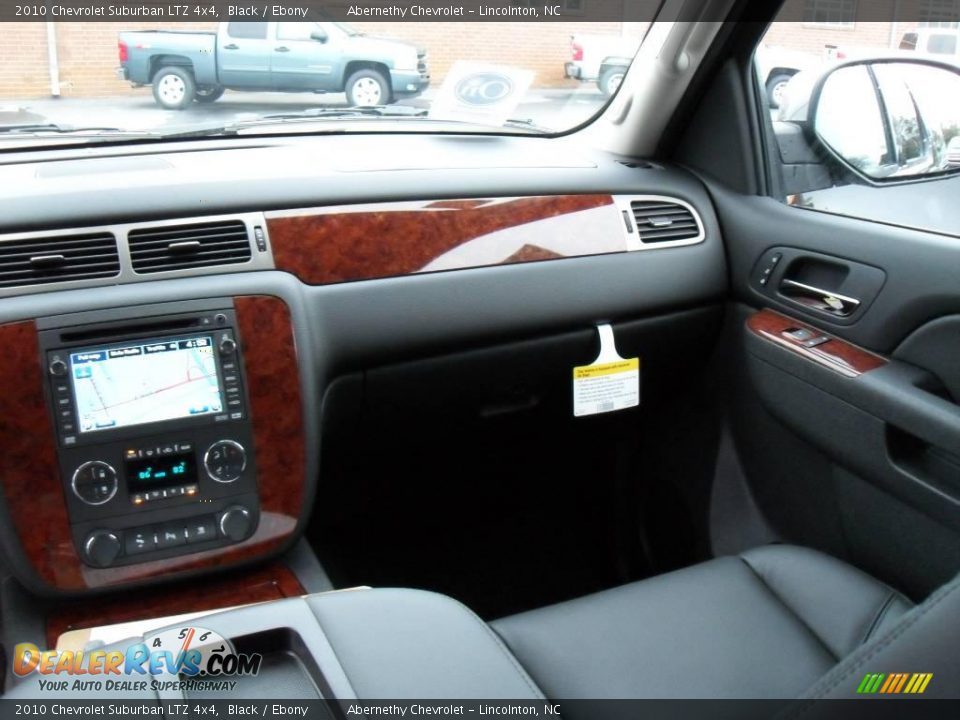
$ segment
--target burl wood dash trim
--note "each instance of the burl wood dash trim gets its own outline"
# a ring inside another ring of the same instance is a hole
[[[831,335],[809,325],[768,309],[764,309],[750,316],[747,321],[747,326],[750,331],[759,336],[823,366],[852,378],[885,365],[888,361],[884,358]],[[827,335],[831,338],[826,342],[811,348],[807,348],[784,334],[786,330],[804,328],[820,335]]]
[[[628,250],[622,220],[610,195],[564,195],[483,199],[470,199],[345,206],[266,214],[275,265],[309,284],[325,284],[408,275],[413,273],[478,267],[619,252]],[[561,216],[567,219],[562,225],[546,223]],[[541,248],[536,240],[552,243]],[[537,252],[528,249],[535,244]]]
[[[282,564],[274,563],[262,568],[254,569],[239,575],[213,578],[204,581],[201,592],[197,592],[197,585],[186,587],[181,584],[152,590],[132,602],[129,597],[100,598],[75,601],[62,605],[48,615],[46,623],[47,648],[54,648],[59,637],[65,632],[102,626],[198,612],[212,612],[226,608],[299,596],[305,594],[304,588],[291,570]]]
[[[253,428],[262,517],[254,535],[238,544],[187,555],[112,568],[92,568],[82,563],[72,540],[63,487],[59,475],[54,435],[44,398],[44,380],[34,322],[22,322],[0,326],[0,377],[18,378],[0,393],[0,480],[10,518],[25,557],[41,582],[60,591],[78,591],[116,586],[127,582],[175,576],[182,573],[227,566],[262,557],[279,549],[294,533],[305,497],[306,461],[301,395],[292,321],[288,307],[280,298],[264,296],[235,297],[239,336],[243,345],[250,414]]]
[[[5,380],[0,396],[0,478],[10,522],[21,547],[22,553],[42,582],[48,585],[83,588],[80,561],[71,538],[68,514],[59,473],[54,431],[44,395],[44,371],[39,349],[37,329],[33,321],[0,325],[0,374]]]

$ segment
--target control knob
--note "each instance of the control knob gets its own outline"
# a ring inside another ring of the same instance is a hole
[[[51,375],[58,377],[65,375],[67,371],[67,365],[61,358],[55,358],[49,363],[48,370]]]
[[[95,530],[88,535],[84,543],[83,549],[89,563],[97,567],[109,567],[120,555],[122,547],[119,537],[114,532],[106,530]]]
[[[220,340],[219,347],[219,352],[223,355],[231,355],[237,350],[237,342],[232,338],[226,335]]]
[[[246,452],[244,447],[236,441],[224,439],[212,444],[207,450],[204,456],[204,465],[208,474],[213,480],[224,483],[233,482],[240,477],[246,466]]]
[[[245,539],[251,534],[253,527],[252,516],[250,512],[246,507],[239,505],[235,505],[227,508],[218,518],[218,524],[221,534],[233,541],[240,541]]]
[[[74,471],[71,482],[74,494],[83,502],[89,505],[103,505],[113,498],[118,488],[117,474],[113,467],[104,461],[96,460],[83,463]]]

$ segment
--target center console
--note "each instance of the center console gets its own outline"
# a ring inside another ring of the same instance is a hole
[[[6,379],[0,398],[0,545],[14,575],[34,593],[74,593],[170,579],[273,557],[294,543],[311,499],[301,370],[291,305],[276,295],[241,295],[72,312],[0,324],[0,376]]]
[[[235,313],[229,301],[221,306],[205,301],[178,313],[145,318],[129,312],[113,310],[38,320],[40,350],[46,371],[46,396],[57,441],[58,461],[73,539],[82,562],[94,567],[110,567],[192,553],[242,541],[252,534],[258,523],[257,467],[245,385],[244,363]]]

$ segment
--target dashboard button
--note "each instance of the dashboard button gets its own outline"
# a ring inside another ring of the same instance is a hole
[[[215,523],[213,517],[204,517],[188,520],[185,528],[186,534],[186,540],[188,544],[192,544],[206,542],[217,539],[217,532]]]
[[[120,554],[122,548],[120,540],[117,534],[111,531],[103,530],[96,530],[89,534],[84,543],[84,552],[89,563],[97,567],[109,567]]]
[[[218,523],[221,534],[233,541],[240,541],[246,539],[252,531],[253,527],[252,517],[250,511],[246,508],[239,505],[228,507],[220,516]]]
[[[127,530],[125,534],[125,550],[127,555],[134,555],[154,550],[156,547],[156,540],[154,531],[142,528],[140,529]]]
[[[84,463],[77,468],[72,476],[71,485],[76,496],[82,501],[90,505],[102,505],[112,499],[116,493],[118,485],[116,471],[106,462],[96,460]]]
[[[68,369],[66,364],[63,360],[56,358],[51,361],[48,367],[50,374],[57,377],[65,375]]]
[[[207,450],[204,457],[204,466],[209,476],[216,481],[224,483],[232,482],[238,479],[246,467],[246,452],[242,445],[232,440],[220,440],[211,445]]]
[[[182,545],[186,543],[186,534],[183,526],[178,524],[176,525],[171,524],[160,527],[157,532],[157,549],[163,549]]]

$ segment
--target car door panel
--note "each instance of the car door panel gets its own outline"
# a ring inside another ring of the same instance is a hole
[[[891,540],[863,516],[874,503],[925,519],[912,530],[912,542],[943,559],[957,558],[960,541],[960,409],[955,362],[957,315],[960,293],[956,280],[957,238],[790,207],[771,198],[747,197],[710,183],[727,243],[732,292],[738,301],[739,339],[745,371],[739,389],[763,408],[750,411],[753,422],[739,425],[738,444],[747,461],[750,483],[768,514],[779,519],[778,529],[864,561],[881,577],[921,595],[950,576],[950,562],[903,569],[901,552],[884,555],[876,549]],[[789,279],[861,301],[847,316],[808,304],[809,294],[796,298],[783,283]],[[785,519],[775,505],[806,506],[805,522]],[[806,452],[816,459],[787,468],[788,458],[803,457]],[[774,254],[782,256],[766,276]],[[844,506],[854,496],[861,506]]]

